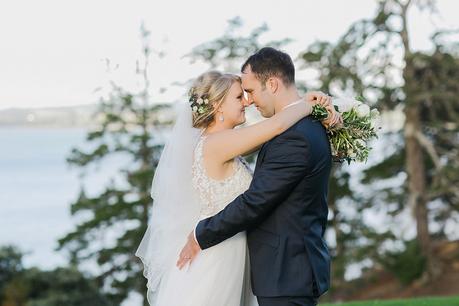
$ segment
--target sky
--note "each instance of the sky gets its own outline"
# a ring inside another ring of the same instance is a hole
[[[142,21],[151,32],[150,46],[155,50],[164,52],[165,56],[161,58],[154,54],[151,59],[150,74],[154,100],[170,102],[180,99],[187,89],[170,85],[175,82],[182,82],[194,77],[205,71],[207,67],[202,64],[192,64],[183,56],[197,45],[223,35],[229,19],[240,16],[244,22],[243,31],[247,32],[265,22],[271,30],[263,38],[267,40],[289,38],[295,41],[283,49],[294,56],[317,39],[335,41],[352,22],[364,17],[371,17],[376,7],[376,0],[324,0],[320,1],[302,0],[271,1],[251,0],[214,1],[206,0],[186,1],[172,0],[162,1],[132,0],[128,1],[114,0],[97,0],[87,1],[44,0],[38,1],[0,1],[0,109],[15,107],[21,108],[77,105],[97,102],[99,94],[93,91],[111,79],[128,88],[135,88],[139,85],[135,75],[135,61],[140,58],[141,43],[140,28]],[[459,28],[459,21],[455,15],[459,8],[459,2],[451,0],[438,1],[439,15],[432,17],[415,9],[411,10],[409,27],[414,49],[428,50],[431,46],[429,36],[435,28]],[[115,69],[107,70],[107,58]],[[159,88],[166,88],[165,93],[159,93]]]

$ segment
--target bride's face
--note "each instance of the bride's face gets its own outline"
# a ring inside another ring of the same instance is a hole
[[[234,82],[231,87],[224,101],[221,106],[220,111],[222,112],[225,123],[234,127],[243,123],[246,121],[245,115],[245,111],[246,103],[241,84],[238,82]],[[217,119],[218,121],[218,114]]]

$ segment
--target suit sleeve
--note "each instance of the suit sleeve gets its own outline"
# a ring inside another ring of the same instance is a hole
[[[264,219],[281,203],[286,199],[294,188],[304,176],[308,167],[308,145],[303,137],[294,131],[289,131],[279,136],[270,143],[263,160],[256,172],[249,189],[234,200],[216,215],[200,221],[195,230],[196,239],[202,249],[209,248],[231,237],[239,232],[249,229]]]

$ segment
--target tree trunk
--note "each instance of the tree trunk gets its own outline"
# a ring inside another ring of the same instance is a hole
[[[438,274],[438,266],[432,251],[431,240],[429,229],[428,218],[426,180],[424,153],[415,133],[422,131],[419,109],[419,101],[414,99],[417,89],[417,82],[414,76],[414,69],[412,60],[413,56],[410,47],[410,43],[407,22],[407,12],[411,4],[411,0],[409,0],[404,4],[400,3],[402,10],[401,14],[402,22],[402,28],[400,35],[404,48],[404,53],[405,67],[403,71],[403,78],[405,82],[404,89],[405,97],[405,122],[404,137],[406,153],[405,161],[406,169],[408,176],[408,186],[409,198],[408,202],[413,209],[417,230],[417,239],[420,245],[422,254],[426,260],[426,275],[427,281],[433,280]]]
[[[415,135],[416,131],[420,131],[421,128],[418,109],[415,105],[408,105],[405,112],[406,116],[405,129],[406,163],[406,168],[408,176],[409,203],[413,210],[416,222],[417,232],[417,239],[420,245],[422,253],[427,262],[427,274],[428,280],[432,280],[437,275],[435,265],[435,259],[432,251],[431,240],[429,232],[428,217],[426,190],[426,183],[424,159],[424,153]]]

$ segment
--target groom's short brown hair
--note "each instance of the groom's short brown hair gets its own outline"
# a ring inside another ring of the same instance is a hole
[[[291,58],[288,54],[271,47],[264,47],[249,57],[242,66],[241,71],[243,74],[249,65],[251,70],[255,74],[258,80],[260,80],[263,86],[270,77],[279,77],[287,87],[295,83],[295,70],[293,62]]]

